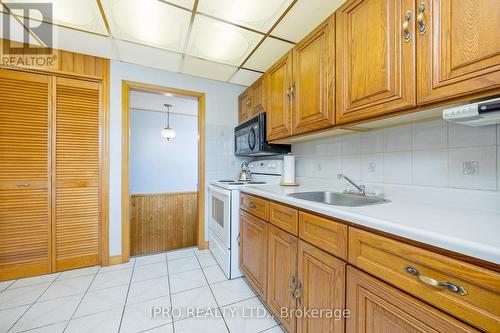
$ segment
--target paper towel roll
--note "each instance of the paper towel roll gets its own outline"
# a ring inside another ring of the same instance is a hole
[[[288,153],[290,154],[284,156],[283,178],[283,183],[288,184],[294,184],[295,182],[295,157],[292,153]]]

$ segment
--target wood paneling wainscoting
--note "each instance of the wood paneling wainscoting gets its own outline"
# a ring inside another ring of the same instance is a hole
[[[130,256],[142,255],[159,252],[185,247],[194,246],[197,244],[198,192],[180,192],[174,193],[134,194],[130,195]]]

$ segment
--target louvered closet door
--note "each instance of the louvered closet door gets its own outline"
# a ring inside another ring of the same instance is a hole
[[[0,280],[5,280],[50,272],[50,194],[48,162],[49,152],[49,108],[50,78],[46,76],[5,70],[0,70]]]
[[[54,242],[55,255],[54,259],[57,271],[99,264],[99,213],[100,208],[99,189],[100,172],[99,167],[99,137],[99,117],[101,88],[99,83],[68,79],[56,78],[55,114],[56,125],[55,138],[55,237]]]

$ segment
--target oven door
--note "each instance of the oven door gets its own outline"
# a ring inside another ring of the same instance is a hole
[[[227,190],[211,185],[209,185],[209,226],[210,230],[219,240],[226,249],[230,249],[231,211],[231,191]]]

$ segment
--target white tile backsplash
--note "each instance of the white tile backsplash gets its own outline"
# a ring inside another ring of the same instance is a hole
[[[442,187],[446,187],[449,185],[448,172],[448,151],[445,149],[441,149],[437,150],[428,150],[414,151],[412,161],[413,183],[415,185]]]
[[[384,131],[384,151],[387,152],[408,151],[411,150],[411,144],[412,130],[411,125],[405,125],[389,128]]]
[[[447,148],[448,140],[447,123],[442,120],[437,120],[435,121],[420,123],[413,124],[412,129],[412,146],[414,150],[439,149],[443,149]]]
[[[495,145],[497,140],[497,126],[493,125],[476,127],[450,123],[448,126],[449,130],[449,148],[467,147],[480,146]]]
[[[397,184],[439,187],[488,190],[500,190],[500,125],[475,127],[452,124],[439,119],[382,129],[296,144],[291,147],[297,156],[296,177],[323,179],[335,179],[337,174],[341,172],[358,181],[377,184]],[[463,161],[479,161],[479,175],[463,175]]]
[[[450,149],[449,154],[450,182],[450,187],[458,188],[473,189],[495,190],[497,183],[497,146],[485,146],[483,147],[470,147]],[[464,162],[468,161],[479,162],[478,173],[474,175],[464,175]]]

